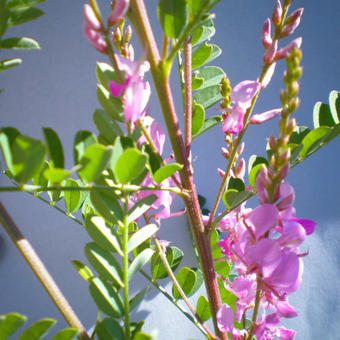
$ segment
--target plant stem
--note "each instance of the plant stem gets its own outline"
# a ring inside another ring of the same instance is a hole
[[[216,338],[212,333],[209,328],[205,325],[198,315],[194,307],[189,300],[178,282],[168,262],[165,254],[159,242],[156,237],[152,237],[161,260],[169,276],[184,302],[187,306],[193,315],[194,315],[198,322],[204,330],[208,339],[216,339]]]
[[[91,340],[81,322],[58,287],[56,283],[35,251],[28,240],[24,236],[14,222],[0,201],[0,221],[4,228],[27,262],[57,307],[70,327],[77,329],[80,331],[78,338],[84,340]]]
[[[257,318],[261,300],[261,283],[262,277],[258,272],[257,274],[257,286],[256,291],[255,304],[252,319],[251,325],[248,332],[248,338],[246,339],[250,340],[252,339],[253,333],[255,329]]]
[[[124,200],[124,207],[123,226],[124,224],[123,233],[123,254],[124,252],[123,261],[123,281],[124,285],[123,289],[124,303],[124,318],[125,332],[126,340],[130,340],[130,330],[129,311],[130,313],[129,306],[129,283],[128,272],[129,264],[128,251],[127,246],[128,248],[128,243],[129,227],[127,222],[128,204],[127,195],[125,195]]]
[[[184,129],[185,141],[184,140],[187,156],[191,162],[191,153],[190,151],[192,135],[192,72],[191,57],[192,59],[191,51],[192,53],[191,37],[188,37],[185,43],[184,50],[184,70],[185,92],[185,106],[184,119],[185,125]]]
[[[227,335],[220,332],[217,326],[216,314],[221,304],[221,300],[215,272],[211,250],[210,241],[205,233],[196,188],[194,184],[192,170],[186,152],[175,109],[169,82],[169,73],[171,66],[171,60],[168,56],[166,63],[160,61],[159,53],[150,23],[143,0],[132,0],[130,4],[130,16],[140,40],[147,53],[148,60],[150,64],[152,75],[164,118],[167,128],[174,153],[177,162],[184,165],[183,169],[180,171],[180,175],[183,188],[188,191],[190,195],[183,198],[187,210],[190,223],[196,244],[209,301],[212,313],[213,321],[216,334],[223,340],[227,339]]]

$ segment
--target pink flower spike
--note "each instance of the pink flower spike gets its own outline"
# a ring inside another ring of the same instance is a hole
[[[113,9],[108,19],[108,24],[111,26],[115,24],[122,19],[129,6],[130,0],[115,0],[113,7]]]
[[[94,12],[92,7],[88,4],[84,4],[84,19],[87,25],[92,29],[96,31],[100,31],[102,30],[102,26],[100,22]]]
[[[243,110],[245,110],[249,108],[251,104],[251,102],[253,98],[260,88],[261,84],[256,81],[245,80],[235,85],[231,92],[230,97],[231,101],[235,103],[235,105],[239,107]]]
[[[99,33],[91,28],[85,21],[83,24],[83,28],[84,34],[90,42],[92,45],[94,47],[100,52],[104,54],[106,54],[108,53],[107,49],[107,45],[105,41]]]
[[[270,82],[275,71],[276,66],[276,62],[273,63],[272,62],[268,69],[262,81],[261,86],[262,84],[261,89],[265,89]]]
[[[275,60],[279,60],[287,57],[290,52],[296,47],[296,48],[300,49],[302,43],[302,39],[300,36],[292,41],[285,47],[277,51],[276,55],[275,56]]]
[[[264,56],[263,57],[263,61],[265,64],[269,64],[272,63],[276,54],[278,46],[278,40],[274,40],[272,43],[265,52]]]
[[[257,114],[253,115],[250,121],[250,123],[255,125],[260,124],[269,120],[281,114],[282,110],[282,108],[276,108],[278,109],[273,109],[260,114]]]
[[[233,311],[228,305],[224,304],[223,303],[217,312],[216,317],[217,321],[217,325],[220,331],[223,332],[228,332],[233,333],[234,319],[234,315]]]
[[[270,48],[268,47],[272,44],[271,29],[271,23],[269,18],[267,18],[267,19],[264,23],[262,27],[262,43],[265,48],[265,49]]]
[[[254,227],[257,240],[273,227],[276,225],[278,217],[278,210],[275,205],[269,204],[264,204],[254,209],[249,215],[248,220]]]

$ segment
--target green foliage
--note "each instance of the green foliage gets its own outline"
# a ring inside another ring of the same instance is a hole
[[[127,221],[128,225],[131,221],[132,222],[142,216],[145,212],[149,210],[152,204],[157,200],[157,196],[155,195],[149,195],[137,201],[132,208],[128,211]]]
[[[9,339],[15,333],[26,323],[27,319],[25,316],[15,313],[11,313],[4,315],[0,315],[0,339],[5,340]],[[46,336],[49,330],[56,322],[56,320],[50,319],[43,319],[36,322],[26,329],[18,338],[20,340],[37,340],[41,339]],[[76,329],[68,328],[57,333],[51,340],[72,340],[77,336],[78,332]]]
[[[21,50],[35,50],[40,49],[38,42],[31,38],[23,37],[16,37],[14,38],[8,38],[0,41],[0,48],[8,49]]]
[[[44,12],[38,8],[34,7],[27,7],[25,8],[21,8],[14,10],[11,11],[8,20],[7,25],[8,23],[8,27],[16,25],[19,25],[36,19],[44,14]]]
[[[200,296],[197,302],[196,308],[196,312],[197,314],[203,322],[204,322],[210,319],[212,315],[211,316],[211,311],[209,303],[205,296]]]
[[[193,103],[192,114],[192,136],[194,136],[198,134],[201,130],[203,127],[205,120],[205,111],[202,105],[198,104],[195,102]]]
[[[170,163],[172,164],[168,164],[160,168],[154,173],[153,178],[156,183],[160,184],[162,181],[171,176],[184,167],[180,164],[176,163]]]
[[[117,180],[121,183],[125,184],[130,182],[139,176],[144,170],[146,166],[147,160],[147,156],[137,149],[131,148],[123,152],[116,162],[114,170]]]
[[[147,286],[133,297],[129,302],[130,309],[131,311],[136,308],[137,308],[140,303],[142,302],[150,288],[151,287]]]
[[[6,7],[9,9],[18,9],[37,5],[46,1],[47,0],[8,0],[6,4]]]
[[[175,271],[180,264],[184,255],[184,253],[179,249],[176,247],[170,246],[166,248],[166,253],[165,251],[166,258],[173,272]],[[166,270],[162,262],[158,253],[154,253],[151,260],[151,269],[152,277],[155,279],[163,279],[167,277],[168,275]]]
[[[213,230],[211,234],[210,242],[211,246],[212,253],[213,259],[218,259],[222,258],[223,255],[221,250],[219,246],[218,248],[219,239],[219,235],[217,230]]]
[[[80,191],[75,190],[73,191],[64,191],[64,195],[65,205],[68,212],[73,212],[78,210],[83,202],[83,198],[84,198]],[[65,186],[68,187],[79,187],[79,186],[78,182],[71,178],[66,181]]]
[[[111,97],[110,93],[103,85],[99,84],[98,83],[97,90],[97,98],[100,104],[104,110],[111,118],[111,119],[116,120],[122,122],[124,121],[123,108],[122,103],[120,98],[116,97]]]
[[[158,229],[158,226],[154,224],[150,224],[146,226],[141,228],[132,235],[128,242],[127,247],[127,251],[130,252],[141,244],[155,234]]]
[[[121,300],[119,295],[114,287],[105,281],[100,278],[96,277],[91,280],[89,287],[90,293],[97,306],[101,311],[110,316],[114,318],[121,318],[123,314],[123,304]]]
[[[74,260],[70,262],[72,263],[72,264],[78,272],[83,278],[84,280],[88,281],[93,278],[93,274],[91,270],[85,265],[81,262],[77,260]]]
[[[174,0],[170,1],[166,0],[160,0],[158,7],[158,16],[163,29],[166,35],[170,38],[178,38],[181,33],[186,25],[188,21],[188,13],[187,0]]]
[[[140,253],[138,254],[129,267],[128,272],[128,276],[129,280],[146,264],[150,261],[152,256],[154,252],[152,249],[148,248],[146,249],[145,249]]]
[[[186,267],[184,267],[180,269],[176,275],[176,278],[179,284],[186,296],[190,297],[191,296],[199,289],[201,285],[203,280],[201,272],[197,269],[193,269]],[[172,292],[172,293],[175,299],[181,299],[181,297],[176,287],[174,286],[173,285]]]
[[[45,142],[47,149],[47,154],[51,165],[56,168],[64,168],[64,156],[62,144],[57,134],[53,129],[49,128],[43,128],[43,134]]]
[[[105,318],[100,322],[96,328],[96,334],[99,340],[125,340],[125,337],[123,329],[117,321],[111,318],[107,317],[108,318]]]
[[[14,58],[16,59],[12,59],[0,61],[0,72],[11,68],[20,65],[22,63],[22,59],[18,58]]]
[[[92,145],[97,143],[97,138],[95,135],[88,131],[82,130],[83,131],[78,131],[74,139],[73,156],[75,165],[76,164],[78,164],[86,149]]]

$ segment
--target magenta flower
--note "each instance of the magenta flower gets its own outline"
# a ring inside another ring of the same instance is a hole
[[[232,100],[233,107],[226,112],[223,116],[224,122],[222,126],[222,132],[227,133],[237,134],[242,130],[243,126],[243,122],[246,111],[251,105],[252,100],[257,92],[260,88],[260,84],[256,81],[245,80],[235,86],[232,90],[230,96],[231,102]]]
[[[216,316],[217,320],[217,325],[220,331],[223,332],[228,332],[233,333],[234,326],[233,321],[234,323],[234,315],[233,311],[228,305],[224,304],[223,303],[217,312]]]
[[[143,82],[142,78],[145,72],[149,69],[149,65],[147,62],[137,63],[125,58],[115,55],[115,57],[119,71],[125,72],[125,78],[123,83],[117,83],[114,81],[109,81],[110,94],[115,97],[120,96],[124,93],[123,98],[125,120],[130,123],[132,128],[134,128],[135,124],[142,115],[143,114],[151,93],[149,82]]]

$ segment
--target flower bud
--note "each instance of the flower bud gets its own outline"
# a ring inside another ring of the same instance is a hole
[[[227,159],[229,159],[230,154],[229,153],[229,152],[226,148],[222,147],[221,150],[222,156],[226,158]]]
[[[291,98],[292,97],[296,96],[299,92],[299,83],[296,81],[294,81],[290,83],[287,88],[288,92],[288,94]]]
[[[264,56],[263,57],[263,61],[265,64],[269,64],[273,61],[277,51],[278,44],[278,40],[274,40],[272,43],[265,52]]]
[[[244,158],[241,158],[235,170],[235,174],[237,178],[243,179],[244,178],[246,165]]]
[[[86,4],[84,4],[84,19],[86,23],[89,28],[96,31],[100,31],[102,30],[102,26],[91,6],[92,5]]]
[[[285,20],[285,25],[289,24],[295,21],[300,19],[303,13],[304,9],[305,8],[300,8],[296,10]]]
[[[259,176],[259,179],[265,188],[266,188],[270,187],[271,183],[268,173],[268,170],[266,166],[264,165],[262,165],[259,171],[258,178]]]
[[[272,134],[269,138],[268,143],[271,151],[274,152],[275,152],[277,144],[277,140],[276,139]]]
[[[245,144],[243,141],[238,147],[237,152],[238,156],[241,155],[244,149]]]
[[[300,104],[300,99],[299,97],[295,97],[291,99],[288,105],[289,109],[289,111],[290,113],[294,111],[296,111]]]
[[[92,45],[100,52],[104,54],[106,54],[108,53],[107,49],[107,45],[105,41],[101,35],[96,31],[89,27],[85,21],[83,27],[84,33],[85,35]]]
[[[293,119],[289,120],[289,121],[286,128],[287,134],[291,135],[292,134],[294,130],[297,125],[296,120],[294,117]]]
[[[277,0],[277,2],[273,10],[272,16],[272,20],[274,25],[277,26],[281,23],[283,10],[282,11],[282,6],[280,0]]]
[[[285,90],[281,89],[280,92],[280,100],[283,105],[285,105],[286,104],[288,99],[287,92]]]
[[[255,184],[257,192],[258,198],[261,204],[264,204],[269,202],[268,198],[268,194],[260,180],[259,175],[258,175],[255,180]]]
[[[272,43],[271,32],[271,23],[269,17],[264,23],[262,29],[262,43],[265,48],[265,49],[269,48]]]
[[[130,40],[132,36],[132,32],[133,33],[131,25],[128,25],[125,31],[124,36],[124,43],[128,43]]]
[[[280,171],[279,176],[279,180],[284,180],[282,179],[286,178],[287,175],[289,170],[289,163],[286,163],[282,168]]]
[[[119,27],[117,26],[116,26],[113,31],[112,34],[112,40],[114,44],[117,48],[117,49],[121,49],[120,48],[122,37],[121,31]]]
[[[281,31],[280,34],[280,38],[283,38],[288,36],[294,33],[295,29],[299,26],[301,18],[299,16],[296,20],[290,23],[285,25]]]
[[[224,171],[219,168],[217,169],[218,175],[222,178],[224,178],[225,174],[225,171]]]
[[[279,159],[279,163],[281,166],[287,163],[291,157],[291,151],[289,147],[288,149],[287,149],[282,153],[284,154],[281,154]]]
[[[112,26],[122,19],[129,6],[129,1],[131,0],[116,0],[114,1],[112,11],[108,19],[108,25],[111,26]]]
[[[300,49],[302,43],[302,39],[300,36],[292,41],[285,47],[277,51],[275,55],[275,59],[278,60],[282,59],[287,57],[292,50],[296,47],[298,49]]]

